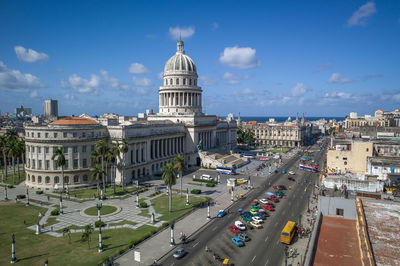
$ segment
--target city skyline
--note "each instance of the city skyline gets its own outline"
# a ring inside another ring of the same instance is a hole
[[[134,116],[148,108],[158,112],[158,89],[162,84],[160,77],[167,59],[175,53],[177,39],[182,38],[185,42],[186,53],[193,59],[198,68],[199,84],[203,89],[203,111],[223,116],[230,113],[246,116],[286,116],[304,112],[309,116],[343,116],[353,111],[363,114],[372,114],[377,109],[394,110],[400,104],[399,70],[400,20],[399,3],[356,1],[351,3],[323,2],[294,3],[290,5],[258,2],[246,6],[244,2],[193,2],[187,6],[184,2],[119,2],[118,6],[110,3],[84,2],[53,3],[44,1],[42,5],[36,6],[32,1],[2,2],[0,22],[6,26],[0,29],[2,36],[7,36],[0,44],[0,89],[2,96],[0,100],[1,111],[11,112],[18,106],[32,107],[34,113],[44,113],[44,99],[58,99],[60,115],[77,115],[84,113],[95,115],[110,112]]]

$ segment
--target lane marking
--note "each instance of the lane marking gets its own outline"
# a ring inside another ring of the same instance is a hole
[[[216,227],[215,227],[211,230],[214,231],[218,228]]]
[[[265,242],[268,242],[266,241],[270,238],[269,237],[268,235],[265,239]]]
[[[253,262],[255,260],[256,256],[257,255],[255,255],[252,260],[251,262]]]
[[[173,266],[175,264],[173,263],[169,266]]]
[[[198,242],[191,247],[193,248],[199,244],[201,242]]]
[[[276,222],[275,225],[276,227],[278,224],[278,222]]]
[[[269,259],[268,258],[265,264],[265,266],[269,263]]]

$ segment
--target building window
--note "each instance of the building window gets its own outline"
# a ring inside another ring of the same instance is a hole
[[[46,160],[45,164],[45,168],[47,171],[50,167],[50,161],[48,160]]]
[[[189,85],[192,85],[192,79],[189,79]]]
[[[74,183],[79,183],[79,176],[75,175],[74,178]]]
[[[337,159],[340,157],[336,156],[336,160]]]
[[[336,211],[336,215],[340,216],[344,216],[344,209],[337,208]]]
[[[72,132],[74,133],[72,134],[75,139],[77,137],[77,133],[76,132]]]
[[[186,79],[184,77],[183,81],[183,85],[186,85]]]
[[[40,138],[41,136],[41,134],[39,133],[37,133],[37,137]]]
[[[63,137],[66,138],[67,138],[67,132],[63,132]]]
[[[42,169],[42,160],[38,160],[38,169]]]
[[[179,85],[179,79],[177,77],[176,81],[176,85]]]
[[[347,161],[346,162],[345,160],[344,165],[347,165]]]
[[[69,184],[69,176],[65,176],[64,178],[64,182],[65,184]]]
[[[54,182],[55,184],[59,184],[60,181],[58,176],[55,176],[54,178]]]
[[[50,133],[45,133],[45,138],[48,138],[49,134]]]
[[[63,147],[63,152],[64,154],[68,153],[68,147],[66,146]]]
[[[82,166],[83,168],[87,168],[87,159],[83,159],[82,162]]]
[[[366,152],[369,152],[369,148],[366,148]]]
[[[91,145],[91,151],[94,151],[95,149],[95,145]],[[92,133],[93,133],[93,132],[92,131]]]
[[[78,150],[77,146],[73,146],[73,153],[77,153],[78,151]]]
[[[78,167],[78,159],[74,159],[73,162],[73,169],[77,169]]]
[[[86,145],[83,145],[82,148],[82,152],[86,152]]]
[[[89,176],[85,175],[83,177],[83,182],[88,182],[88,177]]]
[[[347,157],[343,157],[343,160],[347,160]]]
[[[82,137],[85,138],[86,136],[86,132],[82,132]]]
[[[41,147],[37,147],[37,152],[40,153],[41,153]]]
[[[68,169],[68,160],[65,160],[65,162],[64,169]]]
[[[51,177],[47,176],[45,178],[45,183],[48,184],[50,183],[50,178]]]
[[[30,175],[28,173],[28,180],[30,183]]]
[[[38,183],[42,183],[42,177],[40,176],[38,176]]]
[[[49,152],[49,147],[45,147],[44,150],[45,148],[45,153],[48,154]]]
[[[36,176],[32,175],[32,180],[33,184],[35,181],[35,177]]]
[[[170,85],[173,85],[173,81],[174,80],[170,79]]]
[[[194,86],[197,86],[197,81],[198,80],[194,79]]]
[[[53,133],[54,138],[57,138],[58,134],[59,133]]]

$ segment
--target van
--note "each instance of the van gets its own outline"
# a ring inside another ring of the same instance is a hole
[[[211,181],[213,180],[213,177],[209,176],[211,175],[203,174],[201,177],[201,179]]]

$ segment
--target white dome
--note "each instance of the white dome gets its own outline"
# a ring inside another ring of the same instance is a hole
[[[176,54],[169,59],[165,65],[164,71],[164,75],[187,74],[196,75],[197,77],[197,72],[196,67],[193,61],[189,56],[185,55],[184,49],[184,45],[182,40],[179,40],[177,44],[177,50]]]

